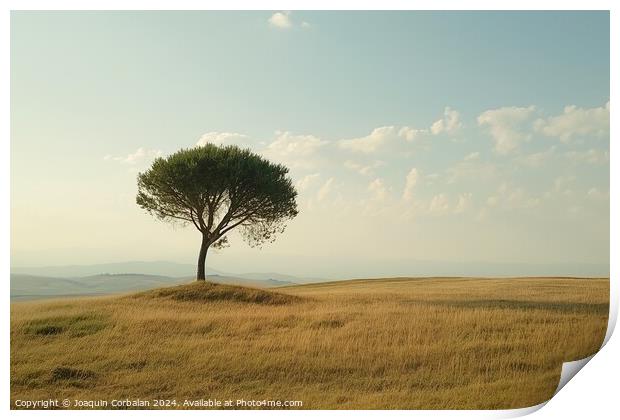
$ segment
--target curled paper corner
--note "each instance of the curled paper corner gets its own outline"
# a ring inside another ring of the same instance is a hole
[[[546,405],[548,401],[546,401],[539,404],[533,406],[515,409],[500,410],[496,412],[499,414],[494,418],[512,418],[523,417],[533,413],[537,411]]]
[[[610,301],[608,319],[608,324],[606,334],[603,342],[601,348],[605,346],[611,337],[615,329],[618,315],[619,298],[618,293],[614,293],[614,289],[612,286],[610,289]]]
[[[554,393],[554,397],[584,366],[596,355],[592,355],[582,359],[563,363],[562,368],[559,384]]]
[[[596,355],[596,354],[575,361],[565,362],[562,365],[561,376],[557,387],[553,395],[554,396]],[[546,405],[551,399],[534,406],[517,409],[502,410],[498,418],[511,418],[522,417],[534,413]]]
[[[601,346],[597,352],[583,359],[563,363],[559,383],[553,395],[554,397],[591,359],[608,343],[608,342],[611,337],[612,336],[616,326],[618,311],[618,298],[617,294],[611,294],[607,329],[605,337]],[[541,404],[534,410],[532,412],[537,410],[546,404],[548,401]]]

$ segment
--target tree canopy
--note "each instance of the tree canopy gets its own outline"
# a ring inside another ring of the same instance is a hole
[[[205,278],[204,262],[209,246],[220,247],[227,245],[227,234],[233,229],[238,228],[242,236],[251,247],[275,240],[276,234],[283,231],[287,222],[298,214],[296,201],[297,193],[288,174],[288,168],[283,165],[273,163],[247,149],[242,149],[236,146],[220,146],[208,144],[202,147],[181,150],[167,157],[157,158],[148,170],[138,175],[138,193],[136,199],[137,204],[151,214],[164,221],[175,221],[182,224],[191,224],[202,233],[201,251],[199,255],[197,278],[201,280]]]

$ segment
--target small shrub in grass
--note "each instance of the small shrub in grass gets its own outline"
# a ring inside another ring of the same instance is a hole
[[[51,317],[36,319],[28,322],[24,330],[28,334],[40,336],[54,336],[65,333],[73,337],[80,337],[93,334],[105,328],[106,324],[104,318],[96,314],[82,314],[74,316],[67,316]]]
[[[53,369],[51,376],[52,381],[75,380],[85,380],[94,379],[96,376],[95,372],[89,370],[77,369],[69,367],[63,366],[59,366]]]

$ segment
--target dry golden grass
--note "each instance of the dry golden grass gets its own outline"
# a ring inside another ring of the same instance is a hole
[[[549,278],[493,279],[434,278],[347,281],[281,288],[274,292],[208,284],[158,290],[128,296],[17,303],[11,307],[11,401],[56,398],[88,400],[135,398],[152,399],[191,399],[302,400],[303,408],[470,409],[515,408],[534,405],[549,399],[557,386],[562,362],[590,356],[600,348],[608,323],[609,279],[553,279]]]

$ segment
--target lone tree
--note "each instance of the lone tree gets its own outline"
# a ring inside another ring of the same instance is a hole
[[[181,150],[165,158],[157,158],[148,170],[138,175],[138,193],[136,199],[137,204],[151,214],[164,221],[176,221],[184,225],[191,223],[202,235],[197,267],[197,280],[204,281],[206,256],[210,247],[221,248],[228,245],[227,235],[233,228],[239,228],[243,238],[252,246],[275,241],[275,235],[285,229],[286,221],[298,215],[296,200],[297,193],[288,174],[288,167],[272,163],[249,150],[233,146],[219,146],[208,144],[202,147]]]

